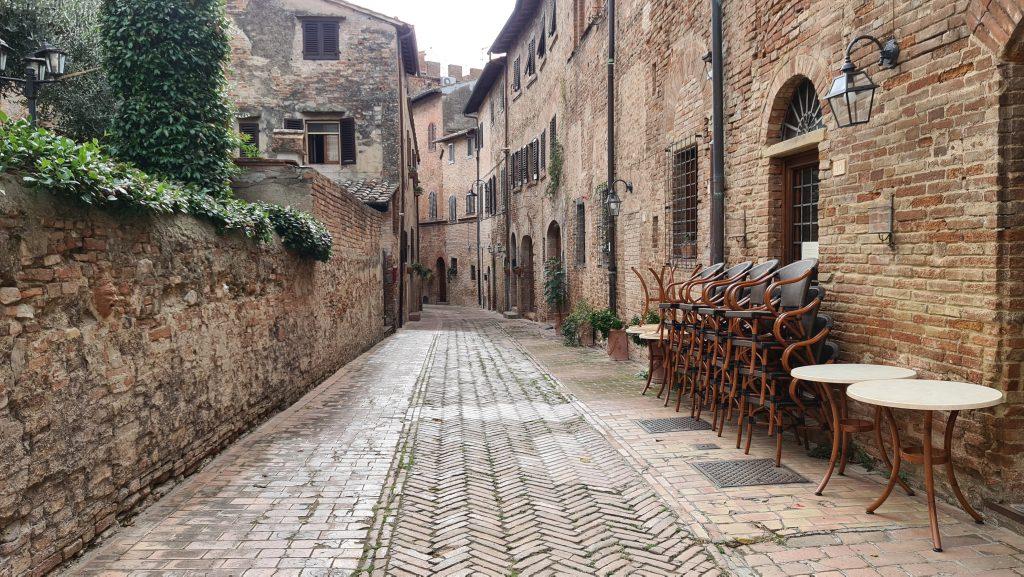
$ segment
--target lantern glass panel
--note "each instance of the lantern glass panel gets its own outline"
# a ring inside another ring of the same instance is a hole
[[[47,64],[45,60],[41,58],[26,58],[27,67],[33,71],[37,81],[43,81],[47,79]]]
[[[0,40],[0,72],[6,70],[6,65],[7,59],[9,52],[9,46],[2,40]]]
[[[62,51],[47,43],[46,43],[36,52],[35,56],[44,60],[46,64],[48,74],[51,76],[58,76],[64,73],[66,61],[66,54]]]
[[[838,125],[842,127],[864,124],[870,120],[875,92],[877,88],[865,71],[854,71],[841,75],[835,79],[829,92],[826,97]]]

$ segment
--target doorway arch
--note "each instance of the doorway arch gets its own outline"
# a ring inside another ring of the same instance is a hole
[[[447,290],[447,272],[445,260],[443,257],[438,257],[437,261],[436,261],[434,274],[436,278],[437,296],[437,303],[447,303],[448,299]]]
[[[553,258],[563,261],[562,254],[561,232],[559,222],[552,220],[548,226],[546,235],[545,248],[545,260],[549,260]]]
[[[534,256],[533,241],[530,236],[523,236],[520,243],[519,256],[519,265],[521,272],[519,280],[520,286],[519,296],[520,312],[527,314],[535,313],[534,290]]]
[[[518,265],[519,267],[517,235],[512,233],[508,252],[509,268],[511,272],[506,280],[509,288],[508,293],[510,301],[507,305],[509,309],[518,309],[519,304],[518,291],[519,284],[518,279]]]

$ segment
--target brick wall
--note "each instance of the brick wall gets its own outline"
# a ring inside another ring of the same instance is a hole
[[[243,433],[291,402],[383,337],[381,231],[391,226],[384,216],[314,176],[310,183],[313,208],[335,236],[335,257],[327,264],[297,259],[276,245],[258,247],[245,238],[217,236],[211,227],[189,218],[116,215],[78,208],[42,193],[27,193],[6,176],[0,186],[0,298],[5,316],[0,321],[0,576],[45,572],[71,557],[108,528],[162,494]]]
[[[977,382],[1006,391],[1009,403],[997,409],[971,412],[962,419],[956,451],[976,496],[1020,501],[1024,496],[1024,417],[1021,387],[1021,220],[1019,131],[1021,114],[1021,11],[1018,2],[856,1],[835,3],[755,0],[725,2],[726,186],[726,255],[729,262],[782,256],[783,158],[770,158],[765,149],[780,141],[780,121],[800,81],[810,79],[821,99],[839,68],[848,41],[858,33],[897,37],[903,50],[897,70],[878,70],[876,55],[863,48],[854,55],[881,87],[870,125],[838,130],[826,106],[824,134],[819,145],[821,282],[828,291],[825,309],[835,320],[845,359],[892,363],[918,368],[923,376]],[[695,258],[674,261],[683,270],[708,259],[711,83],[701,58],[710,48],[708,3],[683,4],[670,0],[623,0],[618,3],[619,50],[616,61],[617,175],[634,183],[635,193],[626,195],[617,226],[618,291],[621,314],[627,318],[640,310],[641,287],[629,267],[660,266],[670,261],[671,227],[668,149],[695,144],[698,156],[698,232]],[[535,79],[524,77],[522,94],[510,94],[508,144],[513,151],[539,135],[553,114],[559,117],[558,137],[565,149],[564,183],[554,199],[542,194],[543,182],[512,194],[512,234],[533,240],[533,269],[541,270],[545,232],[552,221],[561,224],[563,250],[571,262],[576,252],[575,205],[581,201],[586,208],[585,265],[569,267],[572,298],[607,304],[608,276],[603,264],[601,201],[594,188],[605,181],[607,20],[601,2],[558,2],[556,37],[548,36],[548,54]],[[895,195],[896,241],[894,249],[867,228],[871,212],[884,206]],[[510,65],[519,56],[525,70],[527,42],[537,36],[542,12],[538,12],[507,55]],[[533,275],[534,296],[540,295],[540,275]],[[551,2],[545,2],[543,16],[551,22]]]

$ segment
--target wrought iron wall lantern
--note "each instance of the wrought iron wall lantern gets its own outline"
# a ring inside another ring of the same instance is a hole
[[[25,66],[25,78],[19,78],[0,76],[0,86],[6,83],[12,83],[22,85],[24,95],[28,102],[29,121],[34,124],[36,117],[36,99],[41,85],[57,82],[64,75],[67,57],[66,53],[45,41],[32,56],[24,58]],[[6,71],[7,61],[12,48],[0,38],[0,73]]]
[[[606,197],[605,202],[612,217],[618,217],[621,211],[622,199],[616,192],[616,187],[621,184],[625,187],[625,191],[629,193],[633,193],[633,186],[632,182],[619,179],[613,182],[611,187],[606,190]]]
[[[839,127],[843,128],[868,123],[871,116],[875,92],[878,88],[864,70],[856,67],[852,61],[852,53],[859,43],[868,42],[875,44],[880,53],[879,66],[883,69],[891,69],[897,66],[900,49],[895,38],[891,38],[884,44],[872,35],[860,35],[850,42],[846,51],[846,58],[841,70],[841,75],[835,78],[826,98]]]
[[[887,243],[891,248],[895,247],[894,225],[895,221],[895,213],[894,194],[891,194],[887,203],[869,209],[869,232],[877,234],[880,240]]]

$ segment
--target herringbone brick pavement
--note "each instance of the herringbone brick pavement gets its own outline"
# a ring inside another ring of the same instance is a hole
[[[371,574],[403,576],[422,575],[721,575],[704,545],[691,537],[651,488],[540,369],[499,329],[495,321],[464,309],[438,313],[445,321],[427,368],[420,409],[406,454],[402,456],[398,508],[384,507],[380,541],[372,547],[364,566]]]

